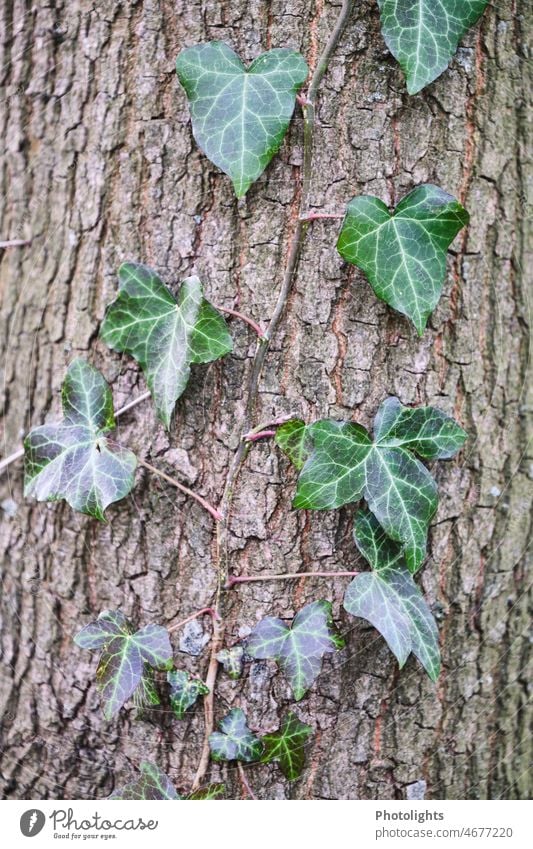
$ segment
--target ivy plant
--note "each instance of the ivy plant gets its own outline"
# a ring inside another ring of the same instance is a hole
[[[108,505],[125,497],[133,487],[136,459],[133,453],[110,440],[108,435],[115,427],[112,396],[108,385],[100,373],[79,357],[73,361],[68,369],[62,388],[63,418],[60,422],[33,428],[24,441],[25,463],[25,496],[35,496],[39,501],[54,501],[65,499],[74,509],[103,520],[105,510]]]
[[[212,162],[231,178],[237,197],[242,197],[262,173],[281,145],[294,110],[296,96],[306,79],[308,72],[307,64],[299,53],[285,48],[271,50],[257,57],[247,69],[235,52],[223,42],[214,41],[184,49],[178,56],[176,65],[178,78],[185,90],[190,106],[194,136],[198,145]]]
[[[387,537],[373,515],[360,511],[356,516],[354,527],[354,536],[357,547],[372,567],[372,572],[364,572],[355,577],[347,589],[344,598],[344,607],[349,614],[366,619],[380,631],[402,667],[412,651],[418,658],[433,681],[437,679],[440,669],[440,656],[437,627],[433,616],[406,564],[404,554],[400,545]]]
[[[244,710],[235,707],[220,721],[219,730],[212,733],[209,738],[209,744],[211,752],[211,756],[214,761],[241,761],[247,763],[257,761],[261,756],[264,748],[261,739],[249,730]]]
[[[291,687],[296,702],[301,700],[320,672],[323,655],[344,647],[344,641],[334,628],[330,601],[320,600],[306,605],[297,613],[291,626],[286,625],[280,618],[267,617],[260,621],[247,639],[246,654],[255,659],[272,659],[278,662]]]
[[[205,695],[209,692],[209,688],[200,679],[192,678],[188,672],[184,670],[170,670],[167,674],[167,681],[170,686],[170,692],[169,697],[171,706],[174,713],[179,720],[183,719],[187,710],[195,704],[199,697]]]
[[[217,660],[223,667],[227,675],[234,680],[240,679],[243,671],[245,651],[243,645],[237,644],[237,645],[222,649],[217,655]]]
[[[276,442],[282,450],[288,450],[289,459],[296,457],[300,470],[293,507],[308,509],[332,509],[364,499],[386,533],[402,545],[407,565],[411,572],[416,572],[424,559],[428,528],[437,506],[437,487],[429,471],[414,454],[426,459],[450,458],[462,447],[467,434],[451,417],[432,407],[409,408],[402,405],[396,397],[389,397],[381,406],[374,421],[374,441],[363,426],[357,423],[321,420],[309,425],[299,422],[281,426],[276,433]]]
[[[488,4],[487,0],[417,0],[378,0],[380,10],[382,34],[387,46],[399,63],[406,77],[408,93],[415,94],[438,77],[447,67],[455,52],[460,41],[469,28],[475,24]]]
[[[262,758],[263,763],[277,762],[282,772],[289,781],[294,781],[299,777],[303,769],[305,760],[305,746],[308,739],[313,733],[313,727],[300,721],[294,713],[288,712],[279,730],[263,735],[262,742],[264,748]]]
[[[195,275],[182,281],[176,298],[154,270],[139,263],[128,262],[121,265],[119,272],[119,295],[108,308],[100,332],[103,339],[113,350],[132,355],[140,364],[153,397],[158,416],[168,429],[175,404],[187,385],[192,364],[210,362],[223,356],[232,350],[232,340],[223,317],[204,297],[201,282]]]
[[[169,669],[172,665],[172,650],[167,629],[155,624],[150,624],[137,631],[119,610],[111,611],[107,610],[102,612],[95,621],[85,626],[73,639],[82,648],[101,651],[96,676],[101,695],[106,719],[113,717],[143,682],[150,669]]]
[[[410,318],[421,336],[424,330],[429,316],[439,301],[445,276],[447,250],[456,235],[469,221],[468,213],[455,198],[436,186],[428,184],[416,188],[401,200],[392,214],[381,200],[372,196],[360,196],[353,199],[348,205],[337,245],[338,251],[345,260],[361,269],[366,275],[376,295],[394,309]]]
[[[140,774],[138,778],[115,791],[108,799],[115,800],[202,800],[215,799],[223,793],[225,788],[223,784],[213,784],[184,796],[178,794],[169,777],[155,764],[145,761],[140,764]]]

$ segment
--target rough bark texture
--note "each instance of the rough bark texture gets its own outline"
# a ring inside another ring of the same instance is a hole
[[[421,581],[438,618],[445,668],[435,687],[412,660],[401,673],[379,634],[340,611],[346,579],[254,584],[233,589],[229,639],[267,613],[290,617],[305,601],[330,597],[349,644],[343,652],[325,661],[323,674],[296,712],[317,727],[303,778],[290,790],[275,767],[253,767],[247,774],[263,798],[414,798],[526,798],[531,792],[527,696],[527,576],[524,554],[530,524],[526,432],[527,299],[524,279],[524,155],[526,0],[501,0],[466,37],[449,71],[418,96],[408,97],[400,70],[381,40],[376,2],[358,2],[324,82],[319,100],[312,196],[314,209],[339,212],[353,195],[367,191],[393,203],[419,182],[433,181],[460,197],[472,214],[471,225],[454,243],[444,295],[422,340],[407,322],[378,302],[361,274],[343,264],[335,249],[338,221],[312,223],[286,315],[272,346],[260,389],[257,422],[291,411],[309,420],[330,415],[369,423],[383,397],[396,393],[404,403],[433,403],[456,416],[471,436],[457,460],[434,465],[441,496]],[[57,415],[63,371],[74,354],[87,355],[111,381],[118,407],[146,388],[135,362],[110,353],[96,337],[106,304],[115,296],[117,266],[126,258],[152,264],[172,283],[196,270],[215,304],[238,307],[265,324],[275,303],[298,202],[303,122],[299,110],[281,153],[240,204],[234,199],[229,180],[211,165],[193,144],[186,100],[174,73],[178,50],[204,39],[227,39],[248,61],[270,46],[295,46],[313,63],[339,11],[333,2],[296,0],[35,2],[3,2],[1,51],[2,239],[32,237],[31,247],[8,249],[1,254],[1,343],[4,455],[16,449],[27,429]],[[102,609],[120,607],[141,625],[153,621],[169,624],[210,603],[215,583],[213,521],[199,506],[141,470],[132,497],[108,510],[108,525],[75,513],[65,504],[43,505],[23,501],[21,463],[2,477],[2,787],[5,798],[102,798],[131,775],[142,758],[155,760],[184,788],[191,785],[203,735],[201,708],[180,724],[165,709],[139,723],[127,709],[111,724],[103,719],[94,682],[96,657],[75,647],[71,635]],[[230,541],[234,574],[357,567],[350,531],[352,508],[321,514],[290,511],[295,475],[270,442],[253,446],[235,492]],[[232,319],[236,353],[211,367],[198,367],[179,405],[170,437],[155,420],[149,401],[120,420],[123,442],[217,503],[239,437],[245,379],[256,343],[249,328]],[[241,683],[220,676],[216,712],[243,705],[253,726],[273,730],[292,700],[273,663],[254,664]],[[200,651],[211,625],[203,618],[175,637],[176,650]],[[214,768],[212,776],[224,775],[235,798],[242,792],[234,769]],[[208,648],[200,656],[178,655],[184,666],[205,670]]]

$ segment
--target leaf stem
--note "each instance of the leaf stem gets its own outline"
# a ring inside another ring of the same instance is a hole
[[[248,796],[253,800],[257,800],[257,799],[246,776],[244,768],[241,762],[239,760],[237,763],[239,777],[243,788]]]
[[[175,624],[167,628],[168,632],[171,633],[179,629],[189,622],[203,615],[210,615],[214,619],[219,618],[217,611],[210,607],[205,607],[182,620]]]
[[[354,577],[362,573],[358,571],[317,571],[315,572],[304,572],[286,573],[270,575],[244,576],[229,576],[226,583],[226,587],[230,588],[237,584],[252,582],[258,582],[276,580],[289,580],[314,577],[330,577],[334,578],[339,577]]]
[[[137,462],[151,472],[159,476],[185,494],[196,500],[217,522],[222,520],[222,514],[201,496],[179,482],[174,478],[165,473],[153,466],[149,463],[137,457]]]
[[[300,221],[309,222],[316,220],[337,219],[344,219],[344,214],[336,214],[312,212],[313,213],[308,213],[300,217]]]
[[[118,417],[150,397],[152,392],[146,391],[122,407],[114,413],[115,417]],[[17,449],[17,451],[0,461],[0,473],[11,464],[24,456],[24,448]]]
[[[264,333],[262,328],[251,318],[235,310],[219,306],[213,305],[216,310],[238,318],[250,326],[255,332],[260,339],[264,337]]]
[[[10,240],[4,240],[0,241],[0,249],[8,248],[13,247],[21,247],[26,246],[31,244],[31,239],[23,240],[25,239],[14,239]]]
[[[254,442],[264,438],[269,438],[276,435],[276,430],[263,430],[255,433],[246,434],[244,437],[245,440],[249,442]]]

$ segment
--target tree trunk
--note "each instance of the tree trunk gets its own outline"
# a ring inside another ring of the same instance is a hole
[[[421,581],[439,623],[444,669],[435,686],[412,659],[402,672],[378,632],[341,611],[346,578],[240,585],[231,590],[228,641],[269,613],[289,618],[308,600],[331,598],[348,647],[326,658],[321,677],[296,709],[274,663],[256,662],[239,682],[220,675],[215,706],[218,719],[234,705],[246,709],[251,726],[272,731],[289,707],[317,728],[302,778],[290,788],[274,765],[249,768],[249,781],[262,798],[527,798],[531,793],[527,695],[527,574],[523,557],[530,525],[526,433],[527,296],[524,279],[524,136],[526,95],[525,0],[505,0],[489,7],[438,82],[409,98],[401,72],[381,39],[377,3],[357,2],[319,94],[312,188],[312,209],[339,213],[354,195],[370,192],[393,204],[415,185],[433,181],[461,199],[472,218],[452,247],[444,294],[421,340],[409,323],[377,300],[361,272],[343,263],[335,248],[339,221],[316,221],[310,226],[297,278],[261,380],[256,423],[290,412],[310,421],[320,417],[353,418],[368,426],[381,400],[392,393],[408,404],[433,404],[454,415],[470,434],[457,460],[434,464],[441,497]],[[135,361],[112,354],[97,336],[106,305],[116,296],[118,264],[127,259],[153,265],[172,286],[195,270],[213,303],[239,309],[265,325],[273,311],[295,222],[300,188],[302,121],[299,107],[282,151],[242,202],[235,201],[229,179],[208,162],[193,142],[186,99],[175,77],[174,59],[181,48],[208,39],[226,40],[248,61],[269,47],[294,46],[313,64],[339,14],[337,2],[114,0],[37,3],[11,0],[2,4],[2,239],[32,238],[31,246],[7,248],[1,254],[4,455],[17,449],[26,430],[59,415],[59,391],[67,365],[76,353],[88,357],[112,383],[116,408],[146,389]],[[106,525],[73,511],[65,503],[41,504],[23,500],[21,462],[11,465],[2,478],[2,793],[9,798],[102,798],[132,776],[141,759],[156,761],[182,789],[192,783],[205,729],[200,705],[180,724],[164,709],[139,722],[128,708],[113,722],[104,721],[94,680],[96,657],[74,646],[72,635],[101,610],[120,607],[138,624],[170,624],[211,603],[215,584],[213,519],[197,505],[140,468],[132,496],[110,508]],[[208,367],[196,367],[167,436],[147,401],[120,419],[120,441],[217,504],[241,433],[245,383],[257,341],[249,327],[231,318],[235,353]],[[235,491],[230,531],[233,574],[358,568],[351,530],[352,508],[322,513],[290,510],[296,475],[269,440],[253,445]],[[204,617],[173,636],[181,665],[205,673],[210,622]],[[234,766],[211,768],[237,799],[242,792]]]

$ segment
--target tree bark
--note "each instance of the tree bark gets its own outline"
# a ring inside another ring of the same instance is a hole
[[[433,404],[456,416],[470,436],[458,459],[433,465],[441,496],[421,581],[439,623],[444,669],[435,686],[412,659],[401,672],[379,633],[341,611],[347,578],[239,585],[232,588],[228,642],[268,614],[289,618],[308,600],[331,598],[348,647],[325,660],[322,675],[297,707],[273,663],[255,663],[240,682],[218,675],[216,716],[243,706],[253,727],[272,731],[289,708],[316,728],[303,777],[290,788],[274,765],[246,769],[250,785],[261,798],[527,798],[531,795],[527,639],[529,582],[524,554],[530,526],[531,483],[526,454],[528,309],[525,266],[526,1],[506,0],[491,6],[465,38],[449,70],[418,96],[408,97],[400,70],[381,39],[376,2],[357,2],[318,96],[311,208],[338,213],[355,194],[371,193],[392,205],[418,183],[435,182],[461,199],[472,218],[451,249],[444,295],[421,340],[408,322],[376,300],[362,273],[344,264],[335,249],[339,221],[312,222],[287,310],[261,376],[256,424],[292,412],[309,421],[321,417],[354,418],[368,426],[384,396],[395,393],[405,404]],[[96,335],[106,306],[116,295],[118,265],[126,259],[152,264],[171,285],[197,271],[212,302],[247,313],[264,326],[274,311],[301,190],[302,119],[299,106],[282,150],[243,201],[235,201],[229,180],[207,161],[193,142],[186,99],[174,72],[175,55],[184,47],[208,39],[226,40],[248,61],[270,46],[300,49],[312,67],[340,8],[324,0],[246,0],[51,2],[8,1],[2,4],[1,239],[31,239],[31,245],[0,250],[3,456],[16,450],[27,429],[59,416],[59,388],[73,355],[87,356],[111,381],[117,408],[147,388],[134,360],[110,353]],[[141,760],[154,760],[183,788],[190,787],[203,741],[201,705],[179,724],[164,707],[139,722],[128,708],[113,723],[104,721],[95,684],[96,657],[74,646],[72,635],[102,609],[120,607],[140,626],[152,621],[168,625],[212,603],[215,584],[213,520],[201,507],[140,468],[131,497],[109,508],[107,525],[74,512],[64,503],[45,505],[23,500],[20,461],[2,477],[2,681],[2,792],[5,798],[103,798],[131,776]],[[356,569],[360,563],[351,538],[352,508],[323,513],[290,510],[296,475],[269,440],[253,444],[234,494],[229,541],[233,574]],[[240,434],[244,388],[256,342],[251,328],[231,318],[235,353],[208,367],[196,367],[169,434],[157,423],[149,400],[120,418],[120,441],[217,505]],[[172,635],[180,665],[206,673],[211,622],[206,616]],[[243,793],[235,767],[211,769],[228,783],[230,798]]]

